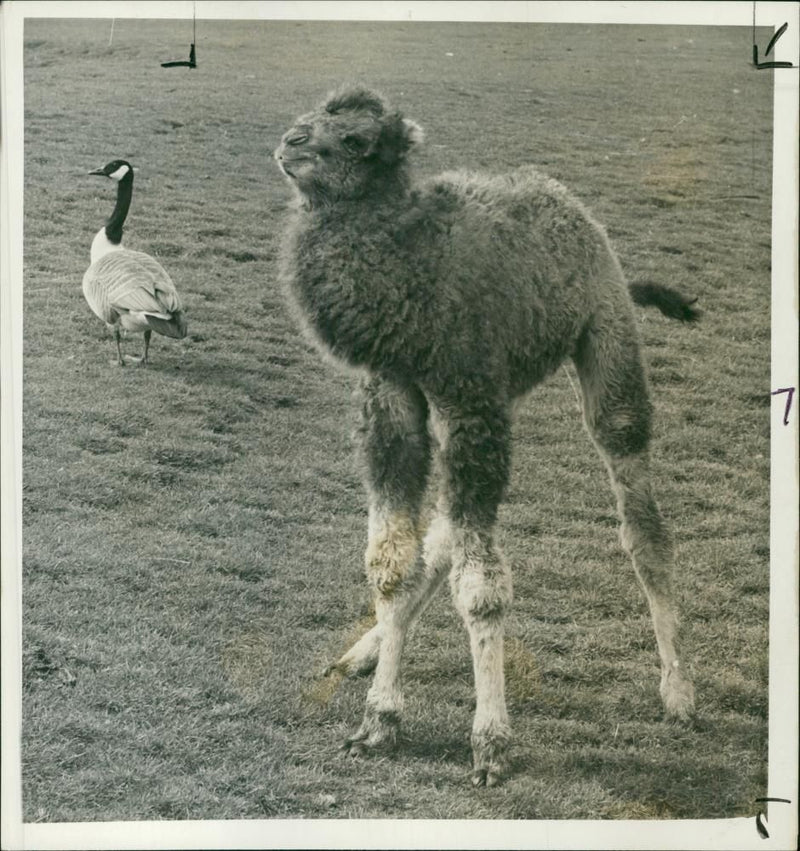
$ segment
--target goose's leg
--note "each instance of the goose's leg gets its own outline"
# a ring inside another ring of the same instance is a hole
[[[117,353],[117,364],[120,366],[125,366],[125,362],[122,354],[121,347],[121,333],[119,324],[114,324],[114,338],[116,343]]]
[[[148,366],[148,356],[152,330],[148,328],[144,332],[144,350],[143,355],[140,366]]]
[[[410,618],[413,590],[419,587],[421,568],[418,557],[420,541],[420,510],[430,466],[430,448],[427,427],[427,402],[416,387],[400,387],[375,377],[362,386],[362,423],[359,433],[360,453],[363,459],[369,503],[368,543],[365,556],[367,578],[372,590],[378,624],[373,633],[368,633],[351,652],[349,663],[368,668],[377,652],[374,679],[368,692],[363,723],[345,743],[345,749],[352,755],[393,745],[403,703],[400,682],[400,662]]]

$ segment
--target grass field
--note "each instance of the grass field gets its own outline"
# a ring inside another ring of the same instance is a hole
[[[27,21],[25,35],[24,585],[23,800],[26,821],[239,818],[694,818],[751,815],[766,789],[767,705],[771,75],[752,71],[749,30],[687,27],[197,22],[197,69],[162,69],[159,62],[188,56],[190,23],[117,20],[110,43],[110,21]],[[516,599],[507,633],[507,679],[515,742],[512,779],[498,789],[475,791],[468,786],[473,692],[468,640],[446,594],[440,595],[412,634],[404,664],[407,709],[399,749],[392,757],[356,762],[341,758],[338,745],[360,720],[367,681],[323,681],[319,673],[369,623],[370,605],[362,574],[367,514],[350,447],[352,380],[324,365],[292,326],[275,284],[275,255],[288,193],[270,155],[290,121],[347,78],[379,87],[427,131],[418,166],[423,173],[459,166],[497,171],[532,162],[568,184],[606,225],[631,280],[655,280],[697,295],[705,314],[699,327],[682,327],[652,312],[639,311],[657,411],[653,472],[661,505],[675,532],[686,647],[698,693],[698,721],[691,729],[663,722],[658,691],[658,660],[646,606],[618,540],[613,498],[563,370],[534,393],[515,427],[513,484],[501,513],[501,541],[514,566]],[[85,172],[119,156],[139,167],[125,241],[162,259],[185,298],[191,328],[185,341],[154,339],[150,369],[116,368],[111,338],[83,300],[80,287],[92,237],[113,208],[114,187]]]

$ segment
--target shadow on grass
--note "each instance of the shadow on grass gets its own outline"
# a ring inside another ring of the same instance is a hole
[[[562,738],[553,731],[512,750],[512,782],[509,787],[509,817],[540,818],[591,817],[622,819],[681,819],[728,818],[753,815],[759,785],[766,788],[766,773],[753,783],[753,765],[736,765],[730,758],[732,752],[746,753],[754,747],[750,735],[736,722],[700,718],[689,726],[667,721],[644,726],[636,724],[618,739],[614,736],[606,740],[582,741],[576,731],[566,739],[571,743],[562,748],[552,746]],[[553,791],[532,813],[529,782],[547,784]],[[593,800],[585,802],[592,814],[573,816],[564,814],[585,809],[580,797],[581,789],[594,791]]]
[[[469,728],[455,730],[443,735],[439,729],[428,729],[420,724],[411,728],[401,728],[398,735],[397,746],[390,755],[394,760],[417,759],[430,763],[444,763],[468,770],[472,762],[472,755],[469,739]]]
[[[588,752],[569,756],[564,763],[564,770],[568,775],[591,779],[599,779],[616,800],[607,815],[616,818],[713,818],[732,817],[748,813],[748,807],[752,803],[742,785],[741,773],[723,762],[696,752],[692,755],[685,752],[679,757],[666,756],[656,761],[652,757],[628,754]]]
[[[303,404],[303,400],[296,393],[289,374],[290,363],[286,366],[274,362],[274,358],[268,363],[257,367],[247,366],[231,361],[227,363],[222,357],[197,357],[181,365],[181,374],[188,384],[200,388],[207,397],[216,399],[216,407],[208,411],[208,420],[210,428],[215,431],[228,430],[236,423],[245,422],[266,409],[294,408]],[[230,394],[227,398],[217,390],[222,390]]]

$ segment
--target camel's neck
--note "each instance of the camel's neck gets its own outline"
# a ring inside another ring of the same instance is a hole
[[[358,186],[340,190],[322,186],[313,187],[309,190],[300,192],[301,208],[307,211],[331,213],[335,216],[345,209],[354,212],[360,208],[366,211],[388,206],[401,206],[410,193],[411,181],[407,172],[403,169],[393,169],[389,171],[377,170],[366,180]]]
[[[411,194],[392,199],[349,200],[311,210],[299,209],[293,222],[289,227],[282,257],[281,278],[290,299],[315,343],[337,360],[355,367],[368,366],[374,369],[393,369],[413,354],[404,343],[403,326],[417,311],[407,295],[409,283],[398,270],[413,267],[422,280],[432,280],[432,275],[421,270],[430,263],[425,256],[435,256],[427,244],[434,237],[424,215],[415,208]],[[401,304],[402,319],[395,313]],[[385,258],[385,267],[375,258]]]

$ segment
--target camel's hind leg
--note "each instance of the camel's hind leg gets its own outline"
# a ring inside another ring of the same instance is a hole
[[[374,377],[362,386],[362,423],[359,436],[369,502],[368,542],[365,557],[366,574],[374,595],[377,624],[333,666],[344,673],[368,671],[375,663],[375,675],[368,693],[364,720],[357,732],[347,740],[345,747],[352,754],[393,744],[402,706],[400,686],[400,661],[413,607],[411,601],[412,591],[420,585],[422,569],[417,556],[421,537],[420,511],[430,465],[430,448],[427,427],[428,408],[423,394],[415,387],[400,387]]]
[[[691,716],[694,704],[694,690],[680,659],[677,644],[677,616],[672,587],[673,552],[668,532],[651,491],[648,449],[650,434],[651,405],[639,352],[638,337],[630,308],[622,302],[607,322],[598,316],[582,336],[574,359],[582,383],[585,423],[609,470],[621,520],[621,542],[632,559],[634,568],[648,600],[661,661],[661,695],[667,715],[686,720]]]
[[[445,517],[440,514],[429,523],[422,546],[423,558],[422,570],[415,566],[404,582],[400,593],[393,595],[395,622],[407,631],[431,601],[451,567],[452,559],[449,525]],[[376,623],[334,663],[326,668],[325,675],[337,673],[346,676],[366,675],[372,672],[377,664],[384,624]]]

